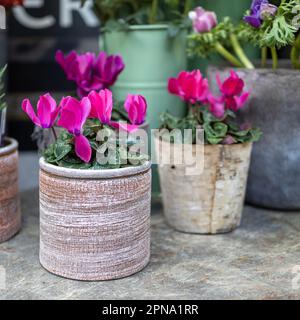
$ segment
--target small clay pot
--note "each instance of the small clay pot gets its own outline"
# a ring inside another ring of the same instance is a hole
[[[0,243],[6,241],[12,237],[20,230],[21,224],[21,216],[19,196],[18,177],[18,144],[15,140],[6,138],[5,141],[5,146],[0,149]]]
[[[150,257],[150,222],[151,200],[151,163],[147,161],[144,165],[113,170],[78,170],[59,167],[46,163],[42,157],[40,163],[40,261],[43,267],[52,273],[71,279],[94,281],[115,279],[129,276],[141,270],[148,264]]]
[[[170,144],[171,158],[170,164],[159,164],[159,172],[164,208],[164,212],[166,220],[169,225],[177,230],[189,233],[206,234],[215,234],[229,232],[233,230],[239,226],[241,221],[247,180],[251,154],[252,144],[216,145],[205,145],[204,148],[204,154],[200,152],[196,153],[196,145],[192,145],[193,157],[199,157],[198,162],[204,164],[204,169],[190,167],[184,162],[181,164],[171,164],[174,163],[179,163],[176,157],[181,153],[176,151],[176,145]],[[161,147],[160,145],[167,142],[159,141],[156,137],[156,148]]]

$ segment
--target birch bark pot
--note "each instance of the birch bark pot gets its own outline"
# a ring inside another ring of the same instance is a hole
[[[0,243],[8,240],[16,234],[20,230],[21,224],[21,215],[19,197],[18,174],[18,145],[17,141],[10,139],[5,139],[5,146],[0,149]]]
[[[167,165],[159,164],[159,171],[164,208],[164,212],[167,223],[172,227],[179,231],[190,233],[205,234],[214,234],[230,232],[240,225],[244,203],[245,192],[252,147],[252,144],[237,144],[233,145],[204,145],[204,154],[195,150],[197,146],[193,145],[192,148],[194,158],[201,156],[204,169],[190,167],[188,176],[186,171],[189,166],[184,162],[180,165],[172,163],[179,163],[176,159],[178,153],[175,145],[171,145],[171,159],[171,164]],[[156,140],[156,148],[161,147],[162,149],[165,142]],[[201,159],[197,159],[199,164]]]
[[[112,170],[76,170],[59,167],[48,164],[41,157],[40,164],[40,261],[42,266],[52,273],[71,279],[92,281],[116,279],[129,276],[141,270],[148,264],[150,257],[150,222],[151,200],[151,164],[148,162],[141,166]]]
[[[249,175],[246,199],[248,203],[259,206],[268,208],[284,210],[300,210],[300,132],[298,128],[300,121],[300,110],[299,106],[300,96],[300,71],[286,68],[273,71],[272,69],[257,69],[253,70],[237,69],[237,73],[245,80],[245,89],[251,93],[249,104],[242,109],[239,116],[242,121],[249,122],[263,130],[263,138],[254,146]],[[208,76],[212,84],[216,86],[215,76],[218,71],[222,79],[227,78],[230,68],[209,67]],[[287,67],[287,63],[283,63],[282,67]]]

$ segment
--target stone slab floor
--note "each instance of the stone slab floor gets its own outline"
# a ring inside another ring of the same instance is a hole
[[[37,158],[27,154],[21,156],[21,189],[23,220],[23,229],[16,237],[0,246],[0,270],[6,269],[6,289],[0,287],[0,299],[191,299],[300,299],[300,282],[297,278],[297,271],[300,276],[300,213],[292,213],[274,212],[246,206],[242,226],[231,234],[208,236],[190,235],[174,231],[165,224],[162,214],[162,207],[158,204],[153,204],[152,231],[152,255],[150,264],[145,270],[131,277],[119,280],[104,282],[81,282],[61,278],[49,273],[40,266],[38,258],[39,223],[37,179]]]

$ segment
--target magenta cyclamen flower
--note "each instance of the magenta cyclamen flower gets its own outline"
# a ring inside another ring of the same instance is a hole
[[[26,112],[29,117],[33,122],[36,125],[44,129],[53,127],[54,124],[57,118],[60,108],[57,107],[57,103],[49,93],[47,93],[39,98],[37,105],[37,115],[35,112],[33,108],[29,99],[25,99],[22,104],[22,108],[24,112]]]
[[[255,28],[259,28],[261,25],[264,19],[269,17],[271,16],[275,16],[276,13],[278,8],[274,5],[270,4],[268,0],[253,0],[250,11],[250,15],[244,17],[244,21],[246,22]]]
[[[89,53],[79,55],[74,51],[66,56],[59,50],[56,54],[56,60],[62,68],[66,74],[68,79],[76,82],[77,88],[77,92],[80,97],[87,96],[90,92],[94,90],[98,91],[109,87],[113,85],[117,79],[120,73],[124,70],[125,66],[121,56],[115,55],[107,56],[106,52],[100,52],[97,58],[94,53]]]
[[[113,98],[112,93],[110,90],[106,89],[105,90],[101,90],[98,94],[96,91],[92,91],[88,96],[89,99],[91,103],[91,111],[89,117],[92,118],[98,119],[100,120],[102,124],[109,124],[111,120],[112,111],[113,107]]]
[[[230,75],[222,84],[222,82],[219,75],[217,73],[217,82],[221,93],[228,97],[229,97],[241,94],[243,90],[244,86],[244,82],[237,74],[234,70],[230,70]]]
[[[143,96],[139,95],[133,95],[129,94],[126,99],[125,104],[125,109],[128,113],[129,118],[132,124],[137,125],[142,125],[145,121],[147,110],[147,104],[146,100]]]
[[[199,33],[203,33],[211,31],[217,24],[217,17],[215,13],[211,11],[205,11],[202,7],[198,7],[194,9],[194,11],[189,12],[189,17],[193,22],[193,27],[195,32]]]
[[[91,105],[91,109],[89,117],[98,119],[103,124],[108,125],[114,128],[124,130],[128,132],[133,132],[137,130],[138,126],[134,124],[128,124],[120,122],[115,122],[111,120],[113,105],[113,100],[112,91],[106,89],[99,92],[93,91],[88,95]]]
[[[217,77],[217,81],[221,94],[222,92],[222,97],[216,97],[209,93],[208,96],[208,100],[210,108],[210,112],[214,114],[218,118],[222,118],[224,115],[226,110],[231,110],[236,112],[243,107],[246,103],[249,97],[250,93],[248,92],[243,92],[244,86],[244,81],[232,70],[229,77],[223,82],[221,80],[218,74]]]
[[[71,97],[67,97],[62,100],[61,105],[61,115],[59,120],[58,125],[66,129],[70,134],[74,135],[74,139],[75,149],[76,155],[82,160],[87,163],[91,160],[92,150],[89,141],[83,134],[83,127],[90,113],[91,109],[91,104],[88,98],[84,98],[80,101],[76,100],[77,99]]]
[[[200,70],[196,70],[189,72],[183,71],[179,73],[178,77],[169,79],[168,88],[169,92],[180,97],[184,101],[193,104],[197,102],[203,102],[206,100],[209,89],[208,81],[202,77]]]

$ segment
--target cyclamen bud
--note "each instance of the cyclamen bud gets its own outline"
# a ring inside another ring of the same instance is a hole
[[[193,22],[194,31],[198,33],[203,33],[211,31],[217,24],[217,18],[215,13],[211,11],[207,11],[205,10],[201,7],[197,7],[194,11],[189,12],[189,17]]]

